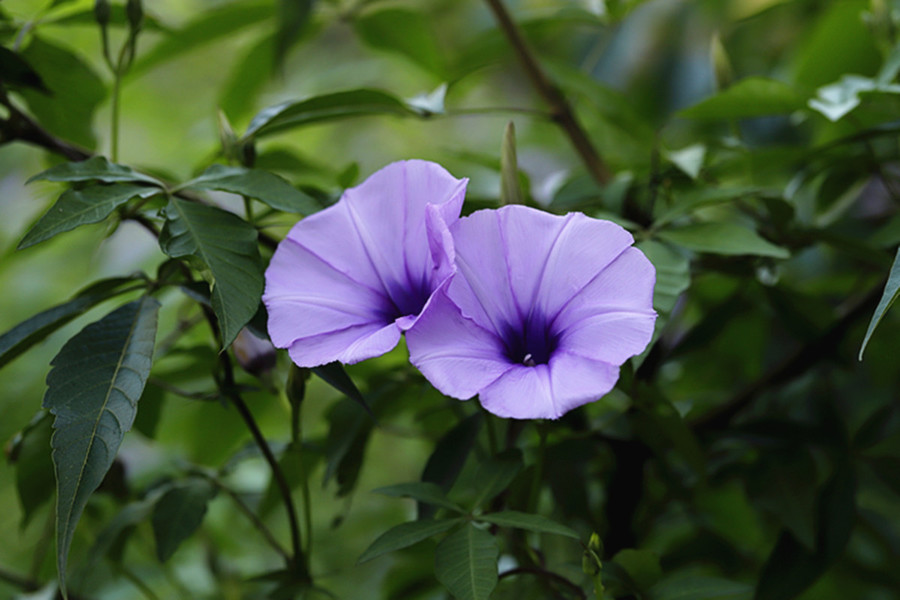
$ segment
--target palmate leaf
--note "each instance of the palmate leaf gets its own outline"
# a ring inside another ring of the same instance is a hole
[[[48,388],[42,405],[55,415],[52,452],[57,478],[57,561],[60,586],[65,591],[67,556],[76,525],[91,493],[99,486],[115,457],[124,435],[130,428],[135,417],[138,402],[150,372],[157,325],[158,301],[149,297],[144,297],[121,307],[100,320],[87,326],[67,342],[51,363],[52,369],[47,378]]]
[[[73,319],[99,303],[116,295],[129,290],[124,284],[135,282],[133,278],[122,277],[101,280],[85,288],[69,301],[46,310],[20,323],[0,336],[0,368]]]
[[[311,123],[361,116],[376,115],[418,116],[420,113],[398,98],[383,91],[372,89],[355,89],[322,95],[296,102],[287,102],[268,107],[257,114],[253,119],[243,137],[244,140],[262,137]]]
[[[79,190],[71,189],[64,192],[53,206],[28,232],[18,245],[18,249],[23,249],[44,241],[60,233],[68,231],[82,225],[100,222],[105,219],[119,206],[136,197],[146,198],[161,193],[160,188],[126,183],[117,183],[110,185],[98,184],[89,186]]]
[[[165,213],[167,219],[160,236],[160,246],[165,253],[174,258],[193,256],[199,259],[209,270],[213,279],[211,291],[211,304],[221,327],[223,347],[228,347],[242,328],[257,312],[264,283],[258,247],[256,230],[237,216],[220,209],[171,197]]]
[[[281,177],[267,171],[234,166],[212,165],[199,176],[185,183],[179,187],[200,190],[216,190],[239,194],[257,199],[277,210],[307,215],[320,210],[321,206],[311,197],[295,188]]]
[[[428,519],[413,521],[400,524],[390,529],[378,537],[363,553],[358,559],[357,565],[373,559],[386,553],[408,547],[426,539],[447,531],[462,522],[461,518],[438,520]]]
[[[29,178],[26,183],[41,180],[59,182],[102,181],[106,183],[125,182],[143,182],[163,188],[164,184],[160,181],[150,176],[136,171],[130,167],[111,162],[103,156],[95,156],[83,161],[77,161],[62,163]]]
[[[485,531],[476,527],[469,522],[448,536],[435,549],[435,574],[437,578],[457,600],[487,600],[498,582],[497,562],[499,551],[495,538]]]

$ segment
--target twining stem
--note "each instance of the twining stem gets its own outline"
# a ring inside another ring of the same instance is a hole
[[[291,562],[290,556],[268,528],[241,498],[236,491],[225,485],[215,477],[213,477],[206,473],[200,472],[199,474],[209,481],[219,489],[230,497],[238,508],[250,521],[256,530],[257,529],[267,542],[278,554],[282,556],[287,563]]]
[[[574,148],[581,158],[592,178],[601,185],[607,184],[611,178],[611,173],[578,121],[571,107],[562,92],[546,75],[540,66],[535,56],[528,46],[521,32],[500,0],[486,0],[500,27],[508,39],[533,86],[550,107],[553,119],[563,128]]]
[[[580,599],[587,600],[587,596],[581,587],[564,577],[558,574],[539,567],[518,567],[502,572],[498,576],[499,580],[508,577],[526,574],[534,575],[554,582],[566,588]]]

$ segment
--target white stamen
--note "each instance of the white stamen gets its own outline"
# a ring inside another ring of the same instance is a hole
[[[536,366],[536,363],[533,358],[531,353],[527,353],[529,354],[526,354],[522,361],[523,364],[527,366],[532,367]]]

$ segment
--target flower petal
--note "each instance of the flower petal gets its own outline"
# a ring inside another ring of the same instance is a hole
[[[487,410],[501,417],[524,419],[544,418],[557,419],[570,410],[599,398],[611,390],[618,378],[618,367],[564,352],[555,353],[549,364],[532,366],[516,365],[480,393],[480,401]]]
[[[350,364],[385,354],[396,346],[401,336],[400,328],[392,323],[381,327],[375,324],[368,324],[352,326],[342,330],[299,339],[293,342],[288,349],[293,362],[301,367],[313,367],[335,361]]]
[[[637,312],[602,312],[573,324],[560,335],[559,350],[614,365],[621,365],[629,358],[642,352],[652,338],[656,316],[653,311]]]
[[[439,391],[446,395],[460,399],[469,399],[514,366],[505,357],[502,343],[493,332],[488,331],[471,319],[465,317],[441,289],[434,294],[430,302],[415,325],[406,334],[411,361]]]
[[[262,298],[269,312],[269,334],[277,347],[291,347],[291,357],[303,367],[335,361],[353,362],[372,355],[373,348],[392,349],[403,330],[413,325],[434,289],[453,272],[453,249],[441,246],[452,242],[446,225],[457,220],[468,180],[457,180],[439,165],[423,161],[396,162],[373,174],[358,187],[347,190],[337,204],[299,221],[276,250],[266,273],[266,290]],[[427,231],[425,211],[434,204],[434,231]]]
[[[580,289],[557,314],[555,325],[559,330],[569,329],[582,320],[603,312],[618,311],[641,313],[652,312],[653,289],[655,282],[655,269],[652,264],[641,251],[635,248],[628,248],[623,252],[608,266],[595,274],[594,278]]]

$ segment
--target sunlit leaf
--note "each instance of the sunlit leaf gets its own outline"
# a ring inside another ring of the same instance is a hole
[[[179,187],[200,190],[216,190],[239,194],[260,200],[271,207],[286,212],[309,214],[318,211],[321,207],[314,199],[294,187],[280,176],[261,169],[249,169],[244,167],[217,165],[211,166],[197,177],[184,183]]]
[[[858,357],[861,361],[866,347],[874,331],[888,310],[892,305],[900,293],[900,250],[899,248],[893,262],[884,291],[874,312],[869,324],[860,349]]]
[[[157,324],[158,301],[149,297],[144,297],[123,306],[100,320],[87,326],[67,342],[51,363],[52,369],[47,378],[48,388],[42,405],[54,415],[52,445],[57,477],[57,565],[61,588],[65,589],[67,557],[75,527],[91,493],[98,487],[113,462],[124,435],[130,429],[135,416],[138,402],[150,371]]]
[[[478,520],[487,522],[504,527],[516,528],[539,533],[556,534],[575,539],[580,539],[579,535],[572,529],[540,515],[510,510],[485,514],[478,516]]]
[[[95,141],[92,125],[94,112],[106,96],[106,90],[102,80],[82,59],[63,47],[34,36],[21,55],[41,76],[45,85],[51,91],[50,95],[38,91],[26,89],[20,90],[31,112],[46,129],[65,139],[91,148]],[[64,103],[58,100],[65,97]]]
[[[739,119],[785,114],[804,109],[806,99],[792,87],[780,81],[755,77],[749,77],[738,82],[723,91],[680,112],[679,115],[686,118],[718,120]]]
[[[408,547],[426,539],[447,531],[463,521],[459,518],[438,520],[428,519],[403,523],[392,528],[379,536],[363,553],[357,561],[358,564],[368,561],[389,552]]]
[[[435,551],[435,576],[457,600],[487,600],[496,586],[498,579],[497,561],[499,552],[495,537],[470,523],[466,524],[442,540]]]
[[[442,79],[447,75],[443,58],[444,54],[437,44],[432,25],[434,21],[426,17],[422,12],[400,7],[391,7],[364,13],[353,20],[353,24],[357,34],[367,44],[373,47],[402,55],[427,71]]]
[[[161,193],[160,188],[124,183],[117,183],[112,185],[101,184],[91,185],[81,189],[72,189],[65,191],[51,208],[28,232],[18,245],[18,249],[26,248],[51,238],[56,235],[76,228],[82,225],[100,222],[114,212],[116,208],[136,197],[145,198]]]
[[[216,488],[204,479],[194,478],[174,486],[165,492],[155,505],[152,517],[152,521],[157,557],[162,562],[166,562],[175,552],[182,542],[189,538],[200,526],[207,510],[208,502],[216,495]]]
[[[748,255],[765,256],[786,259],[791,255],[787,250],[776,245],[763,238],[753,230],[733,223],[717,221],[697,223],[676,228],[660,231],[659,237],[663,239],[694,251],[726,255]]]
[[[76,161],[63,163],[50,168],[29,178],[26,183],[40,180],[62,182],[100,181],[105,183],[128,182],[143,182],[163,188],[164,184],[155,178],[136,171],[129,166],[113,163],[101,156],[95,156],[82,161]]]
[[[308,124],[360,116],[377,115],[413,116],[420,114],[398,98],[385,92],[371,89],[358,89],[327,94],[295,102],[288,101],[265,109],[254,117],[244,135],[244,139],[259,138]]]
[[[212,306],[221,327],[223,348],[229,346],[241,329],[254,315],[257,311],[264,284],[256,230],[236,216],[221,209],[172,197],[165,211],[166,219],[160,238],[160,246],[165,253],[174,258],[193,256],[200,260],[209,270],[212,278],[211,299]]]

